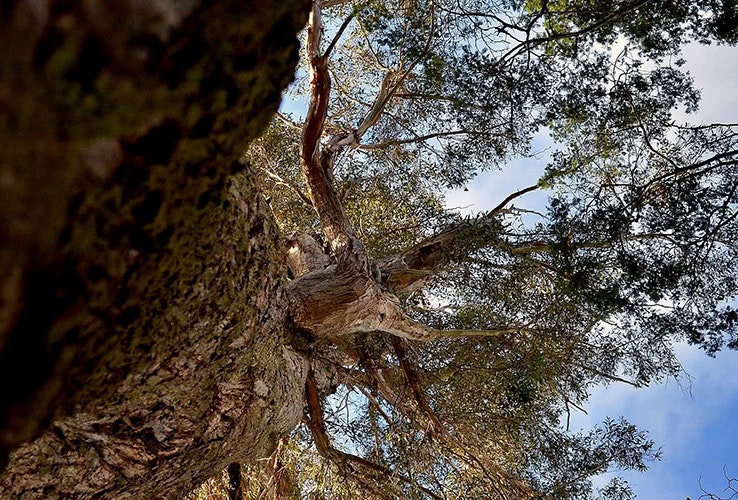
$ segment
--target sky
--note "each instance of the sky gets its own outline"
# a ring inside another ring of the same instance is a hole
[[[620,416],[646,430],[663,452],[663,460],[652,464],[648,472],[623,474],[641,500],[698,499],[702,493],[700,482],[706,491],[720,495],[727,484],[724,469],[731,478],[738,476],[738,351],[722,351],[714,359],[707,357],[704,352],[688,345],[677,345],[677,351],[684,369],[690,376],[678,381],[671,380],[641,390],[622,384],[595,389],[585,408],[587,413],[572,414],[571,430],[590,429],[608,416],[616,418]],[[686,67],[703,93],[698,114],[676,116],[691,123],[738,122],[738,48],[691,45],[684,49]],[[533,147],[539,153],[533,157],[513,161],[505,170],[483,173],[463,190],[450,191],[447,196],[447,206],[460,208],[465,213],[481,212],[494,206],[508,194],[535,182],[545,166],[549,141],[544,133],[536,137]],[[545,194],[534,192],[519,200],[519,206],[540,207],[545,201]],[[612,475],[596,478],[595,485],[605,485]]]

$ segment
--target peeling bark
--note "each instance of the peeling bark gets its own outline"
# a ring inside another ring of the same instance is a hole
[[[344,135],[332,136],[324,146],[321,140],[323,135],[331,89],[331,82],[326,55],[320,53],[320,48],[323,28],[322,21],[323,0],[314,0],[307,28],[307,45],[309,64],[311,75],[311,95],[309,108],[303,128],[301,154],[302,168],[307,184],[310,197],[319,217],[321,225],[338,265],[346,272],[356,272],[362,275],[369,275],[369,263],[367,253],[363,244],[355,235],[348,219],[337,191],[333,171],[335,158],[351,141]]]
[[[364,134],[378,121],[397,88],[417,64],[418,58],[406,68],[387,72],[371,109],[354,130],[324,137],[326,117],[331,90],[331,81],[327,58],[331,49],[351,18],[346,19],[325,52],[321,54],[323,0],[314,0],[307,28],[307,59],[311,80],[311,97],[301,139],[301,164],[311,202],[319,217],[323,232],[329,244],[331,256],[326,255],[308,235],[292,235],[288,259],[295,279],[288,287],[292,319],[299,328],[318,340],[350,334],[382,331],[398,337],[422,341],[461,336],[497,336],[517,329],[439,331],[413,321],[404,313],[398,297],[406,296],[428,284],[441,264],[447,262],[463,228],[452,228],[399,255],[375,262],[370,259],[362,242],[356,237],[337,191],[333,171],[335,159],[346,148],[358,146]],[[425,51],[430,47],[432,34],[427,41]],[[332,257],[336,264],[328,265]]]
[[[322,341],[346,335],[382,331],[398,337],[419,341],[430,341],[445,338],[477,336],[497,336],[526,329],[523,325],[487,330],[438,330],[412,320],[405,314],[399,298],[384,286],[372,275],[365,275],[358,266],[336,265],[312,269],[303,262],[317,258],[309,253],[315,247],[305,245],[307,256],[301,258],[300,245],[291,246],[293,252],[289,259],[298,270],[308,272],[296,272],[297,278],[287,286],[286,291],[289,298],[291,318],[295,325],[316,340]],[[326,261],[319,258],[321,265]]]
[[[323,232],[329,243],[335,265],[324,267],[325,258],[316,259],[320,253],[303,237],[304,242],[296,241],[291,250],[290,264],[297,279],[290,284],[289,291],[292,318],[298,327],[319,339],[354,333],[363,333],[379,330],[409,338],[430,340],[432,332],[424,326],[411,321],[404,315],[396,296],[380,285],[381,274],[376,266],[372,266],[365,247],[356,236],[344,211],[333,176],[333,167],[336,156],[348,146],[357,144],[363,134],[376,122],[392,91],[392,76],[385,79],[377,102],[366,119],[351,133],[334,135],[322,142],[331,90],[331,83],[326,54],[321,54],[322,20],[323,1],[314,0],[307,28],[307,52],[311,78],[311,99],[302,134],[301,160],[310,198],[319,216]]]
[[[310,235],[303,233],[296,233],[289,236],[287,239],[288,248],[287,253],[287,264],[291,271],[294,277],[299,277],[313,271],[325,269],[330,264],[330,260],[329,256],[325,254],[317,241]]]

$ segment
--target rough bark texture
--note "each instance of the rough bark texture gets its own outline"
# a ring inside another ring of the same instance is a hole
[[[264,127],[293,71],[298,47],[295,35],[305,21],[310,2],[295,0],[268,3],[236,1],[61,2],[28,0],[3,2],[0,12],[0,149],[4,157],[0,169],[0,371],[0,453],[14,451],[0,479],[0,498],[177,498],[232,461],[248,462],[270,454],[276,438],[292,429],[300,419],[307,363],[286,341],[282,246],[269,213],[248,175],[235,160],[246,143]]]

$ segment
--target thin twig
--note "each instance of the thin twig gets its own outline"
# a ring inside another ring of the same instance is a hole
[[[345,30],[355,15],[355,12],[352,12],[344,21],[329,45],[322,57],[326,59],[329,57],[332,51]]]
[[[276,115],[277,118],[288,126],[297,130],[302,130],[303,126],[291,120],[286,116],[280,112],[277,112]]]

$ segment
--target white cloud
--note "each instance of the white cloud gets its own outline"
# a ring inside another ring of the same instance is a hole
[[[698,120],[703,123],[724,122],[736,122],[738,118],[738,57],[735,47],[717,46],[705,46],[694,43],[685,47],[683,54],[687,62],[686,66],[693,77],[697,88],[702,90],[700,108],[697,114]],[[694,118],[688,118],[691,122]]]
[[[738,377],[733,376],[738,360],[738,352],[721,352],[716,359],[710,358],[694,347],[681,344],[678,348],[684,368],[692,377],[691,393],[683,385],[672,380],[646,389],[637,390],[623,384],[602,387],[595,390],[587,407],[588,414],[572,414],[571,431],[588,430],[606,418],[622,416],[642,429],[648,430],[650,436],[663,451],[664,461],[652,465],[651,470],[644,474],[630,473],[624,475],[634,487],[640,498],[685,498],[689,495],[696,499],[700,494],[698,483],[702,476],[704,485],[717,493],[726,485],[721,471],[724,466],[738,476],[738,429],[732,425],[732,418],[738,406]],[[598,485],[604,485],[612,475],[608,474],[594,481]]]
[[[509,195],[533,184],[542,176],[549,159],[548,155],[552,142],[547,131],[541,131],[534,139],[532,146],[532,156],[527,158],[518,158],[508,163],[502,171],[495,170],[482,173],[464,188],[449,190],[446,194],[446,207],[457,208],[463,214],[468,215],[475,214],[489,210],[496,206]],[[540,210],[545,209],[547,197],[546,193],[542,191],[534,191],[512,202],[516,206],[534,210]]]

